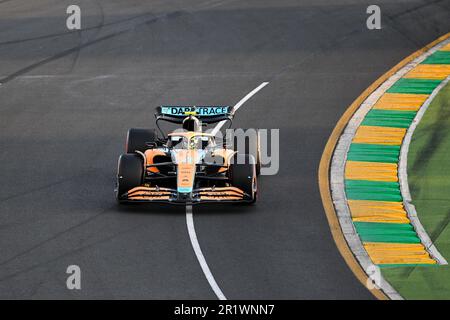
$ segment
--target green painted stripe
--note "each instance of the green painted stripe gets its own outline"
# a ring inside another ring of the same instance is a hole
[[[360,237],[363,242],[373,242],[396,243],[420,243],[420,240],[411,224],[403,224],[383,223],[361,222],[354,222],[356,230]]]
[[[382,201],[386,201],[399,202],[403,200],[400,191],[399,183],[397,182],[368,181],[364,180],[353,180],[345,179],[345,188],[347,199],[354,200],[365,200]]]
[[[410,223],[392,224],[394,223],[371,222],[354,222],[356,228],[368,234],[380,233],[391,234],[407,234],[411,232],[415,233],[413,227]]]
[[[436,51],[435,53],[431,55],[422,62],[422,64],[450,64],[450,51]]]
[[[400,146],[382,145],[371,144],[367,144],[351,143],[349,151],[347,155],[347,160],[354,161],[372,162],[391,163],[397,163],[399,159],[400,150]]]
[[[416,111],[401,111],[385,110],[373,109],[368,112],[361,125],[374,126],[390,127],[403,128],[408,128],[416,115]]]
[[[415,79],[401,78],[386,92],[391,93],[426,94],[431,94],[434,89],[441,83],[441,80],[421,79]]]

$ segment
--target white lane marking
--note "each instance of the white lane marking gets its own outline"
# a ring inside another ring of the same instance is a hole
[[[193,218],[192,205],[186,205],[186,221],[189,235],[191,242],[193,248],[200,265],[206,278],[214,292],[219,300],[227,300],[225,296],[216,282],[211,272],[205,259],[199,244],[195,230]]]
[[[207,280],[219,300],[227,300],[217,283],[209,268],[209,267],[201,250],[196,233],[194,225],[192,205],[186,205],[186,221],[189,235],[192,246],[200,265]],[[232,108],[236,111],[248,100],[255,94],[268,84],[270,82],[263,82],[243,98]],[[226,121],[222,121],[216,125],[213,131],[214,136]]]
[[[254,95],[263,88],[270,83],[268,82],[264,82],[260,84],[260,85],[250,92],[237,103],[233,108],[234,112],[235,112],[247,101]],[[217,133],[227,121],[225,120],[220,122],[216,125],[216,126],[212,131],[211,133],[212,135],[216,135]]]

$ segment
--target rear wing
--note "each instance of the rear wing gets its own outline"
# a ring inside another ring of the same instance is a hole
[[[160,106],[156,108],[155,118],[156,116],[157,121],[161,120],[166,121],[173,123],[181,124],[185,118],[191,115],[195,116],[203,123],[214,123],[222,121],[232,121],[234,114],[234,109],[230,106]]]

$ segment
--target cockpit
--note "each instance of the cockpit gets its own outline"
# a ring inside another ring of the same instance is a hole
[[[179,149],[194,150],[203,149],[214,146],[215,144],[214,138],[211,136],[203,134],[181,134],[173,133],[169,134],[169,138],[167,144],[167,148]]]

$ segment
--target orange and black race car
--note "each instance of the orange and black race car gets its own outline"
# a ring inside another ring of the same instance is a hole
[[[203,128],[211,124],[229,121],[230,125],[234,114],[232,106],[159,106],[155,114],[157,130],[151,129],[130,129],[127,134],[126,153],[119,156],[117,178],[116,194],[118,202],[158,202],[178,204],[190,204],[218,202],[232,202],[255,203],[257,195],[257,176],[260,170],[259,137],[252,143],[257,144],[246,150],[254,150],[253,154],[237,152],[234,147],[228,148],[225,139],[217,142],[214,134],[203,132]],[[166,135],[159,124],[160,120],[183,126]]]

